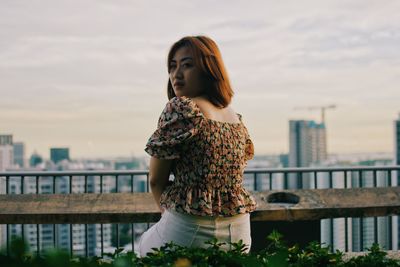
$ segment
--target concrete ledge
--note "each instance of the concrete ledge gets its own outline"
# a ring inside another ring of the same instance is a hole
[[[368,217],[394,215],[400,214],[400,187],[381,187],[379,188],[362,188],[340,189],[321,189],[291,190],[256,192],[253,194],[258,204],[257,210],[252,213],[252,221],[288,221],[311,220],[316,220],[328,218],[355,217]],[[284,192],[294,194],[300,198],[298,204],[278,204],[268,203],[269,196],[277,192]]]
[[[160,214],[152,196],[150,193],[109,193],[105,194],[46,194],[4,195],[0,195],[0,224],[49,224],[110,223],[150,222],[159,220]]]
[[[75,223],[121,223],[144,222],[154,222],[159,220],[160,214],[151,193],[109,193],[105,194],[48,194],[0,195],[0,224],[52,224]],[[253,194],[258,204],[257,210],[251,214],[251,221],[302,221],[317,220],[325,218],[356,217],[383,216],[400,214],[400,187],[385,187],[381,188],[326,189],[302,190],[290,190],[255,192]],[[298,196],[298,203],[282,203],[280,198],[275,204],[267,201],[276,192],[290,193]]]

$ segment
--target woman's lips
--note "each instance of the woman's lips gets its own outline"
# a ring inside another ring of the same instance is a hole
[[[176,82],[175,84],[174,82],[174,87],[176,88],[185,86],[184,85],[184,83],[180,82]]]

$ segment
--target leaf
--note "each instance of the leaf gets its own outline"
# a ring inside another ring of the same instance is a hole
[[[267,266],[276,267],[284,267],[289,266],[288,263],[288,254],[287,250],[280,250],[274,254],[266,257],[267,261]]]

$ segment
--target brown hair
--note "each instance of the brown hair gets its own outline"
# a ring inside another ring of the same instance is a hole
[[[193,54],[195,64],[201,69],[204,75],[205,89],[205,93],[211,102],[218,107],[222,108],[228,106],[234,93],[231,87],[230,83],[222,58],[221,54],[216,43],[208,37],[204,36],[186,36],[181,39],[172,45],[168,54],[168,74],[170,71],[170,64],[174,55],[179,48],[186,47],[190,48]],[[175,94],[170,80],[169,79],[167,88],[168,96],[168,100],[176,96]]]

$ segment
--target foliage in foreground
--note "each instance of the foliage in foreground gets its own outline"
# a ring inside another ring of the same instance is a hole
[[[328,247],[322,247],[318,242],[312,242],[303,249],[296,245],[291,247],[286,246],[281,234],[274,231],[267,238],[270,244],[263,250],[256,253],[245,253],[247,247],[241,242],[231,244],[233,249],[225,251],[220,248],[224,244],[214,240],[209,241],[207,248],[188,248],[169,243],[158,249],[155,249],[145,257],[141,258],[132,252],[124,252],[121,248],[110,254],[105,254],[103,259],[99,257],[83,258],[71,258],[67,252],[58,250],[49,251],[44,255],[36,256],[29,252],[27,247],[22,240],[16,239],[11,243],[9,256],[3,250],[0,254],[0,266],[5,267],[98,267],[162,266],[174,266],[178,267],[201,266],[234,266],[301,267],[333,266],[354,267],[391,267],[400,266],[400,261],[387,258],[385,252],[381,250],[377,244],[373,245],[365,256],[354,257],[347,262],[343,261],[343,255],[340,251],[330,252]]]

